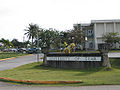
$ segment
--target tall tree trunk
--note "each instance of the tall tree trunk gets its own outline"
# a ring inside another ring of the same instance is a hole
[[[47,58],[46,54],[44,54],[43,63],[44,66],[47,66],[47,62],[46,58]]]
[[[49,48],[45,47],[43,49],[42,47],[43,54],[44,52],[43,64],[45,66],[47,66],[47,62],[46,57],[47,59],[47,55],[49,52]]]
[[[103,61],[102,66],[109,68],[111,68],[110,59],[109,61],[108,53],[102,53],[102,55]]]

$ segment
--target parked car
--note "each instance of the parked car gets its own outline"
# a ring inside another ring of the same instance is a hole
[[[25,48],[19,48],[19,50],[18,51],[22,53],[27,53],[27,49]]]
[[[39,48],[28,48],[27,50],[28,51],[26,52],[30,54],[39,53],[41,49]]]
[[[10,51],[7,47],[6,49],[2,49],[3,52],[9,52]]]
[[[12,48],[8,50],[12,51],[10,52],[18,52],[18,49]]]
[[[37,52],[36,48],[28,48],[27,51],[27,53],[32,54]]]

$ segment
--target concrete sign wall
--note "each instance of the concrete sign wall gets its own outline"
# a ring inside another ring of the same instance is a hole
[[[55,53],[53,54],[47,54],[46,56],[47,66],[58,68],[70,68],[68,69],[74,68],[78,68],[76,69],[80,68],[78,69],[84,68],[82,69],[87,68],[93,68],[102,66],[102,60],[103,62],[102,57],[100,53],[75,53],[69,54],[59,53]]]
[[[63,56],[59,57],[52,56],[54,57],[47,57],[47,59],[45,60],[50,61],[101,61],[101,57],[84,57],[76,56],[72,57],[68,56],[64,57]]]

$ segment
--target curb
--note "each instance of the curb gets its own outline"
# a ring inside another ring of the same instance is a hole
[[[0,61],[2,61],[12,59],[19,57],[30,56],[32,55],[30,54],[31,55],[27,55],[21,56],[13,57],[2,59],[0,59]]]
[[[17,80],[3,77],[0,77],[1,82],[2,81],[11,82],[20,83],[33,84],[69,84],[82,83],[82,81],[41,81],[27,80]]]
[[[10,58],[0,59],[0,61],[1,61],[12,59],[17,57],[12,57]]]

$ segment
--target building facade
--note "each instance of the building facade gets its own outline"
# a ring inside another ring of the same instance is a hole
[[[103,35],[104,35],[109,32],[118,32],[120,35],[120,19],[115,19],[117,20],[92,20],[90,24],[86,24],[88,23],[84,24],[83,23],[77,24],[72,25],[75,26],[79,26],[77,25],[81,26],[81,28],[85,33],[84,32],[85,36],[86,38],[87,36],[87,41],[85,46],[84,47],[88,49],[90,49],[97,50],[98,48],[98,44],[104,43],[104,41],[102,39]],[[120,45],[118,44],[117,43],[116,48],[119,48]]]

